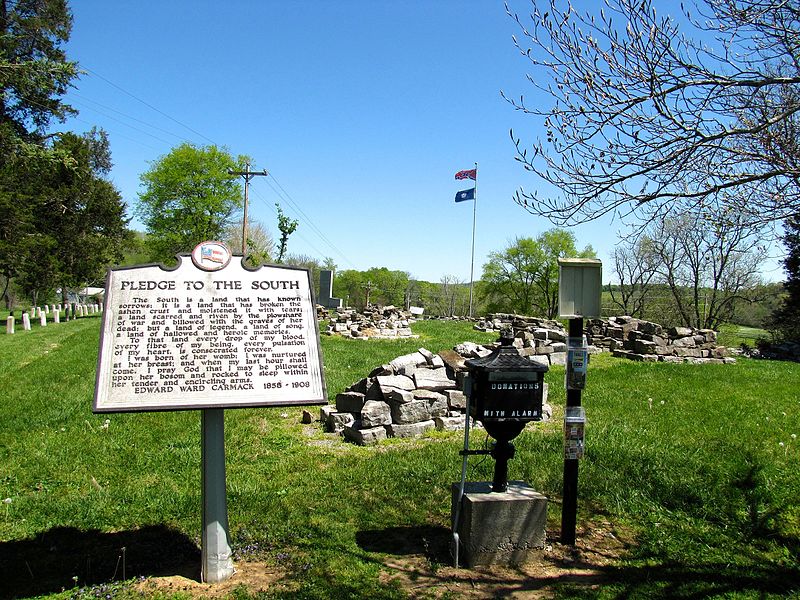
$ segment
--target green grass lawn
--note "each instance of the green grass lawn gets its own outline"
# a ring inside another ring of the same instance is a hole
[[[549,586],[559,596],[691,598],[708,597],[783,597],[800,594],[800,412],[798,408],[800,364],[740,359],[737,365],[681,365],[634,363],[605,355],[593,357],[583,401],[587,414],[587,455],[580,465],[579,524],[607,521],[630,534],[631,546],[605,569],[602,587],[566,581]],[[92,317],[0,337],[0,499],[7,499],[0,507],[0,597],[103,595],[100,583],[129,579],[109,589],[116,595],[137,595],[129,583],[134,575],[196,574],[200,528],[200,418],[198,412],[92,415],[91,410],[100,318]],[[357,448],[300,421],[300,408],[226,410],[229,517],[237,562],[261,560],[285,574],[280,585],[258,597],[351,598],[403,598],[411,591],[380,576],[392,548],[384,540],[406,537],[409,545],[436,545],[447,539],[450,515],[449,486],[459,478],[462,433],[434,433],[423,441],[391,440],[376,447]],[[365,341],[322,336],[324,363],[330,399],[378,365],[423,346],[435,352],[465,340],[492,341],[495,336],[472,331],[468,323],[427,321],[415,324],[419,340]],[[517,454],[509,466],[511,479],[523,479],[550,497],[550,528],[558,530],[562,473],[563,367],[548,372],[555,421],[530,425],[516,441]],[[492,461],[472,461],[469,479],[491,480]],[[447,561],[446,552],[428,551],[430,570]],[[235,597],[259,595],[240,588]],[[161,590],[155,597],[180,597]]]
[[[729,347],[740,347],[744,344],[752,348],[757,346],[759,340],[765,340],[769,341],[771,338],[769,332],[763,329],[732,324],[726,324],[721,327],[718,333],[718,342],[722,345]]]

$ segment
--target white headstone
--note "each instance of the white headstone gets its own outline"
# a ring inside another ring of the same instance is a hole
[[[14,334],[15,332],[15,319],[13,316],[9,316],[8,318],[7,316],[7,334]]]
[[[43,327],[47,325],[47,316],[45,312],[41,311],[39,316],[40,318],[40,325]]]
[[[60,311],[54,311],[53,315],[53,319],[54,323],[60,323]]]
[[[23,326],[23,330],[27,331],[31,329],[30,320],[29,314],[26,312],[27,313],[23,313],[22,318]]]
[[[50,309],[49,305],[45,305],[44,308],[45,313],[49,314],[50,310]]]

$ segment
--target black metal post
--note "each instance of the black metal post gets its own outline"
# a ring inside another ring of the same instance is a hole
[[[578,460],[565,458],[564,463],[562,516],[561,531],[561,543],[567,545],[574,545],[576,540],[577,498],[578,476]],[[583,318],[570,318],[568,333],[569,337],[582,338],[583,334]],[[581,390],[566,389],[566,407],[581,407]]]
[[[492,492],[503,492],[507,491],[508,483],[508,461],[515,456],[515,446],[510,441],[502,439],[496,442],[492,448],[491,455],[495,460],[495,467],[492,488]]]

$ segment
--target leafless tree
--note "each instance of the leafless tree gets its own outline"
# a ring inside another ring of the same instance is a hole
[[[247,246],[249,259],[251,264],[258,265],[272,260],[275,245],[272,236],[262,223],[255,221],[248,222],[247,241]],[[233,224],[225,230],[225,240],[234,252],[240,252],[242,248],[242,222]]]
[[[657,270],[658,281],[667,285],[683,325],[716,329],[720,324],[734,321],[737,303],[755,301],[759,299],[755,294],[762,290],[759,269],[766,256],[766,249],[760,243],[759,229],[740,222],[735,226],[718,224],[694,215],[685,215],[652,222],[642,239],[644,246]]]
[[[614,248],[612,255],[613,263],[612,267],[619,284],[609,284],[608,289],[612,298],[612,302],[622,310],[624,314],[636,317],[645,318],[645,311],[652,286],[657,273],[657,264],[648,239],[637,237],[628,237],[620,240],[619,244]]]
[[[520,26],[514,42],[533,67],[527,78],[538,89],[533,101],[506,96],[516,109],[540,118],[544,133],[529,148],[511,131],[519,162],[557,189],[551,196],[518,190],[516,201],[531,213],[544,216],[560,226],[590,221],[604,215],[640,215],[645,208],[650,219],[690,213],[713,216],[718,221],[756,225],[779,222],[800,209],[800,0],[700,0],[680,5],[663,0],[663,10],[673,10],[673,16],[658,14],[655,0],[606,0],[590,12],[578,12],[568,0],[532,1],[533,12],[523,19],[506,4],[506,10]]]
[[[438,283],[432,284],[429,298],[428,298],[430,314],[445,316],[466,315],[468,303],[468,289],[463,280],[454,275],[443,275]]]

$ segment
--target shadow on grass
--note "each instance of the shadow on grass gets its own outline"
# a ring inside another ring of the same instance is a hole
[[[153,525],[134,530],[110,533],[65,527],[58,527],[42,533],[31,539],[0,542],[0,571],[3,575],[3,584],[0,588],[0,598],[18,598],[58,592],[67,589],[143,576],[166,576],[179,575],[199,581],[201,557],[198,546],[183,533],[165,526]]]
[[[360,531],[356,533],[356,541],[359,547],[368,552],[374,552],[395,555],[422,555],[431,562],[446,563],[452,560],[450,556],[449,545],[452,535],[450,530],[441,526],[421,525],[422,526],[393,527],[377,530]]]
[[[641,566],[605,567],[602,588],[597,586],[583,587],[567,580],[556,582],[557,597],[610,598],[623,598],[640,597],[664,599],[683,599],[690,600],[713,597],[727,597],[733,594],[763,597],[787,597],[797,592],[800,573],[797,569],[770,564],[745,568],[724,564],[703,564],[695,565],[677,563]],[[532,588],[523,586],[508,591],[518,591]]]

